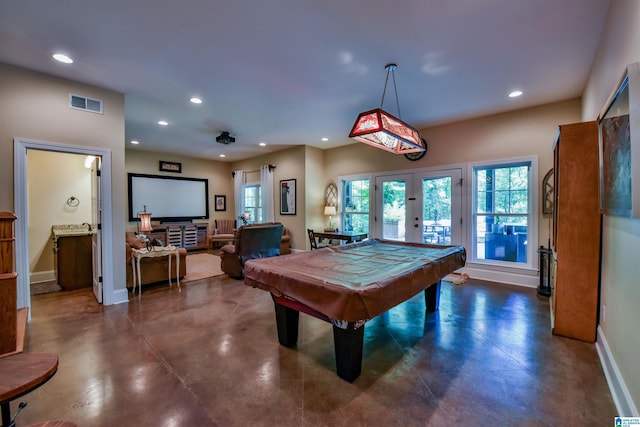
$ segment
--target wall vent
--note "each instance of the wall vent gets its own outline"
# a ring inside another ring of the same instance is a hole
[[[103,114],[103,101],[98,99],[94,99],[75,94],[69,93],[69,106],[72,108],[92,112],[100,114]]]

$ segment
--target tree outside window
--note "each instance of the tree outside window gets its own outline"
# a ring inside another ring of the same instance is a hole
[[[522,163],[474,167],[475,210],[474,215],[476,258],[480,259],[527,263],[527,236],[530,218],[529,210],[530,188],[530,161]]]
[[[254,185],[245,185],[244,190],[244,210],[249,212],[249,216],[248,223],[260,223],[264,220],[262,219],[261,192],[261,187],[258,183]]]
[[[369,179],[356,179],[352,180],[346,180],[342,181],[343,187],[343,229],[348,232],[351,231],[359,233],[369,233],[369,202],[370,188]]]

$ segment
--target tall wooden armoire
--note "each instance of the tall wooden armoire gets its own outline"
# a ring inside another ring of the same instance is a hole
[[[554,147],[554,195],[553,247],[554,261],[551,302],[551,314],[552,330],[554,334],[589,342],[595,342],[598,316],[599,291],[601,226],[601,215],[599,209],[599,180],[598,135],[597,121],[560,125]]]
[[[5,212],[0,212],[0,354],[10,353],[16,351],[18,333],[17,328],[17,274],[14,268],[14,245],[13,222],[17,219],[13,213]]]

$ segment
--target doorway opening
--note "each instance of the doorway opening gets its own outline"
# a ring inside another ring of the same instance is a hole
[[[101,163],[101,167],[93,169],[100,179],[94,180],[93,174],[87,184],[89,188],[87,194],[91,194],[86,202],[90,207],[91,227],[97,231],[91,241],[93,270],[103,277],[95,276],[92,284],[97,301],[111,304],[113,300],[113,269],[111,219],[112,215],[111,186],[111,151],[103,149],[40,141],[17,139],[14,142],[14,205],[17,218],[15,225],[16,243],[16,269],[18,273],[18,307],[28,307],[31,316],[30,268],[29,233],[33,215],[30,215],[29,193],[30,189],[28,155],[37,152],[63,153],[85,156],[94,156],[94,165]],[[73,208],[78,198],[71,193],[64,199],[71,202],[69,208]],[[56,164],[50,164],[47,170],[52,170],[62,167]]]

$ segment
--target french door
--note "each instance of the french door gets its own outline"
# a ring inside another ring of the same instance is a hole
[[[375,195],[374,236],[385,239],[409,242],[449,245],[454,244],[462,244],[463,238],[462,215],[462,190],[461,169],[448,169],[450,170],[419,172],[395,175],[375,176]]]

